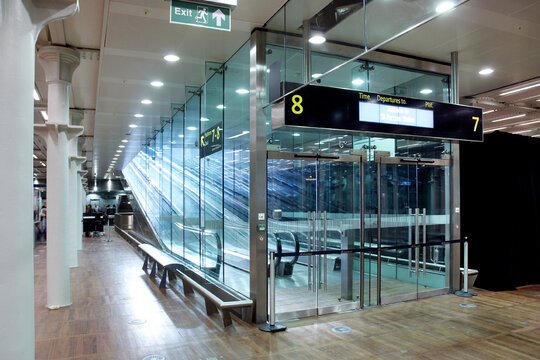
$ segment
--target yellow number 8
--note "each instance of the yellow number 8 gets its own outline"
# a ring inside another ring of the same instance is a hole
[[[303,100],[303,98],[299,95],[294,95],[292,98],[293,105],[291,109],[293,113],[298,115],[302,113],[303,111],[303,107],[301,104]]]

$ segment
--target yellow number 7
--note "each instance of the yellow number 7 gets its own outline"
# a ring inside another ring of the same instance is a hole
[[[478,131],[477,130],[477,128],[479,121],[479,117],[472,117],[473,120],[476,120],[474,128],[474,132]]]

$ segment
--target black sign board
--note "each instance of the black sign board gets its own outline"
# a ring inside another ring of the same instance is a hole
[[[222,123],[220,123],[202,132],[200,136],[200,159],[210,155],[222,150],[223,148],[223,128]]]
[[[280,125],[357,131],[447,139],[478,141],[483,141],[483,130],[482,109],[466,106],[359,91],[341,89],[309,85],[286,97],[284,104],[284,120]]]

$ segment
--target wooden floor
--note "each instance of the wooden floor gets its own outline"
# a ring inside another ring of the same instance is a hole
[[[158,279],[152,280],[141,270],[142,260],[130,246],[118,237],[114,236],[114,242],[107,243],[98,238],[84,239],[84,249],[79,252],[79,267],[71,270],[72,307],[56,310],[46,310],[46,246],[38,245],[35,251],[36,327],[36,359],[141,359],[149,355],[161,355],[168,359],[435,359],[540,359],[540,286],[499,293],[479,291],[477,297],[467,299],[449,295],[355,312],[304,319],[286,323],[288,330],[281,333],[269,334],[259,331],[257,326],[233,321],[233,326],[223,329],[217,316],[207,318],[200,298],[186,298],[175,288],[159,291]],[[349,333],[337,333],[332,330],[336,327],[350,327]],[[459,306],[464,303],[477,305],[471,308]]]

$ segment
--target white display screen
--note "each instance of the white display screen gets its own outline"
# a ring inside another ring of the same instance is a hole
[[[385,124],[407,126],[427,128],[434,128],[434,120],[433,111],[399,106],[376,104],[378,103],[359,102],[359,120],[362,122],[367,122]]]

